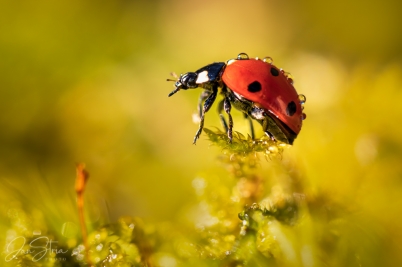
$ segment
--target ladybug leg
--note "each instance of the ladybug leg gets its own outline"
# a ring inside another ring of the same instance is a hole
[[[226,133],[227,131],[228,133],[228,126],[226,121],[222,113],[222,112],[224,108],[224,100],[221,100],[218,105],[218,111],[220,120],[223,127]]]
[[[276,140],[275,136],[269,131],[266,129],[274,129],[271,125],[272,125],[272,121],[267,118],[265,118],[262,123],[262,126],[265,133],[271,140],[275,142]]]
[[[204,103],[200,119],[200,122],[198,131],[197,131],[193,141],[193,144],[196,144],[197,139],[198,140],[201,133],[204,125],[204,121],[205,113],[210,109],[216,98],[217,94],[217,85],[214,85],[212,89],[212,93],[208,96]]]
[[[273,134],[268,131],[265,131],[265,133],[272,141],[276,141],[275,136],[274,138]]]
[[[246,120],[247,119],[249,121],[250,133],[252,139],[255,139],[254,127],[252,121],[251,117],[245,113],[243,113]]]
[[[228,116],[229,125],[228,126],[227,133],[229,140],[230,144],[232,141],[232,137],[233,121],[232,117],[230,113],[231,109],[231,105],[228,97],[225,97],[224,102],[223,100],[223,105],[224,109]]]
[[[211,92],[212,91],[206,90],[204,90],[201,94],[198,101],[198,105],[197,109],[198,109],[199,118],[201,118],[202,114],[202,105],[205,100],[210,96]]]

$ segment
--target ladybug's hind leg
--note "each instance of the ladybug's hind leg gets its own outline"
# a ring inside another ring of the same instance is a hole
[[[214,102],[216,98],[217,94],[217,85],[214,85],[212,88],[212,92],[206,99],[203,106],[200,118],[200,121],[199,128],[194,138],[193,144],[196,144],[197,139],[198,140],[201,133],[204,125],[204,121],[205,113],[210,109]],[[201,94],[200,98],[201,100],[201,96],[202,96]]]
[[[252,120],[250,116],[249,116],[245,113],[243,113],[246,120],[247,119],[249,121],[250,133],[252,139],[254,140],[255,138],[254,128]]]
[[[217,109],[219,116],[222,126],[223,127],[225,132],[228,132],[228,126],[223,114],[222,113],[224,109],[224,99],[220,101],[218,105],[218,111]]]
[[[229,140],[230,144],[232,141],[232,137],[233,121],[232,117],[230,113],[231,109],[231,105],[228,97],[225,97],[223,104],[224,109],[228,116],[228,121],[229,121],[227,133]]]

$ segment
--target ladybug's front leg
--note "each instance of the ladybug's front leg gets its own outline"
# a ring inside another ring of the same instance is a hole
[[[225,132],[228,132],[228,126],[223,114],[222,113],[224,109],[224,99],[220,101],[218,105],[218,109],[217,109],[221,123],[223,127]]]
[[[205,113],[210,109],[216,98],[218,89],[218,85],[213,85],[212,90],[212,92],[205,101],[202,111],[201,115],[200,120],[199,128],[194,138],[193,144],[196,144],[197,139],[198,140],[201,133],[204,125],[204,121]]]
[[[209,90],[204,90],[201,94],[198,101],[198,105],[197,110],[198,110],[199,118],[201,118],[203,109],[203,102],[210,96],[212,92]]]

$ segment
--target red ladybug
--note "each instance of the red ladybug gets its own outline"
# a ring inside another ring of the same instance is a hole
[[[218,62],[210,64],[194,72],[183,73],[175,82],[175,89],[170,93],[169,97],[182,89],[204,88],[204,90],[200,96],[198,104],[200,119],[200,124],[193,143],[195,144],[203,129],[205,113],[210,109],[216,98],[219,87],[223,97],[218,106],[221,121],[227,133],[230,143],[232,140],[233,119],[230,113],[232,104],[237,109],[243,112],[247,118],[255,120],[261,124],[264,132],[273,140],[277,140],[291,145],[299,133],[306,115],[302,111],[306,99],[304,95],[298,94],[293,86],[293,81],[287,73],[272,64],[272,59],[267,57],[262,60],[258,58],[250,59],[246,53],[240,53],[236,59],[232,59],[225,62]],[[223,109],[228,116],[229,124],[223,117]],[[254,138],[252,124],[250,120],[252,138]]]

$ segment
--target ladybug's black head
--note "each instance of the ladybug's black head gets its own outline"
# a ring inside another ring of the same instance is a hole
[[[181,76],[176,80],[175,85],[176,88],[168,95],[169,97],[176,93],[178,91],[182,89],[186,90],[188,89],[197,88],[198,86],[196,83],[196,82],[198,75],[197,73],[193,72],[188,72],[184,74],[179,75]]]
[[[175,85],[181,85],[181,89],[186,89],[195,88],[199,86],[196,83],[197,78],[198,74],[194,72],[188,72],[186,73],[181,75],[179,79],[176,83]]]

